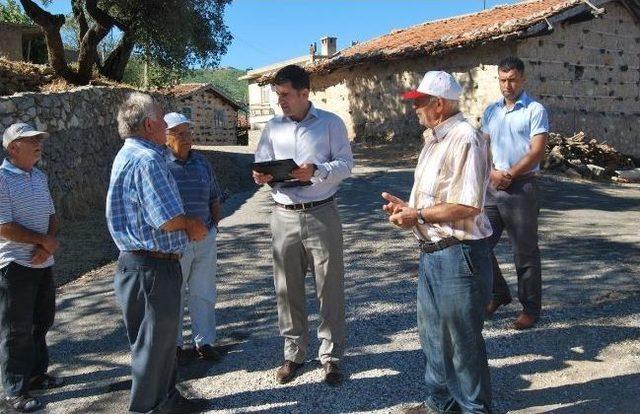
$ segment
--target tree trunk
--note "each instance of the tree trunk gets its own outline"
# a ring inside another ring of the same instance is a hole
[[[54,15],[44,10],[30,0],[20,0],[26,14],[37,24],[41,27],[44,32],[48,55],[48,60],[50,65],[55,72],[69,82],[74,83],[78,83],[77,75],[69,68],[65,59],[63,42],[60,34],[60,30],[65,21],[64,15]]]
[[[124,33],[117,46],[109,55],[102,66],[99,69],[102,75],[108,78],[120,82],[123,78],[125,69],[135,45],[135,40],[129,32],[124,32]]]

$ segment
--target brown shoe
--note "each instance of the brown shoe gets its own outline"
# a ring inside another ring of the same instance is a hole
[[[276,378],[277,382],[281,384],[285,384],[291,381],[296,375],[297,371],[301,368],[303,364],[294,362],[289,360],[285,360],[282,366],[277,369],[276,374]]]
[[[339,367],[336,363],[328,361],[330,362],[324,362],[323,367],[325,374],[325,382],[330,385],[333,386],[339,385],[342,381],[343,377],[342,373]]]
[[[438,414],[438,412],[425,405],[425,403],[421,403],[421,404],[403,409],[401,412],[403,414]]]
[[[510,298],[506,300],[499,300],[491,299],[489,303],[486,308],[486,315],[487,317],[491,317],[497,310],[500,306],[505,306],[511,303],[511,298]]]
[[[513,328],[517,330],[523,330],[531,328],[534,325],[538,318],[535,317],[524,312],[520,312],[517,318],[513,324]]]

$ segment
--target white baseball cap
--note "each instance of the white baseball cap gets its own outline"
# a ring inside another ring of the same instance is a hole
[[[50,135],[46,132],[37,130],[30,125],[26,123],[14,123],[5,130],[3,134],[3,147],[6,149],[10,143],[18,139],[26,137],[40,136],[43,138],[48,138]]]
[[[182,124],[186,123],[191,125],[193,124],[185,115],[175,112],[171,112],[164,115],[164,119],[167,124],[167,129],[170,129]]]
[[[458,100],[460,97],[462,89],[458,82],[449,73],[442,71],[429,71],[424,76],[417,89],[408,91],[402,94],[402,99],[409,100],[413,100],[428,95],[438,97],[449,100]]]

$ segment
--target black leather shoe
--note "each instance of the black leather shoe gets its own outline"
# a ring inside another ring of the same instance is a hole
[[[337,364],[333,362],[324,362],[323,367],[325,374],[325,379],[324,379],[326,383],[332,386],[337,386],[342,382],[343,378],[342,372]]]
[[[167,414],[183,414],[200,413],[205,411],[209,409],[210,405],[208,401],[204,399],[195,398],[189,399],[182,396],[179,396],[176,401],[173,405],[167,412]]]
[[[196,347],[196,355],[201,359],[217,362],[221,359],[221,354],[210,345],[207,344],[200,347]]]

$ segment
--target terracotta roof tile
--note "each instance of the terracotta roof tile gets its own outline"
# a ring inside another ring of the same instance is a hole
[[[341,51],[334,57],[311,68],[311,72],[322,72],[371,60],[389,60],[429,54],[440,51],[515,33],[526,29],[552,16],[579,5],[585,5],[584,0],[530,0],[515,4],[495,7],[481,12],[435,21],[428,22],[390,33],[355,45]]]

